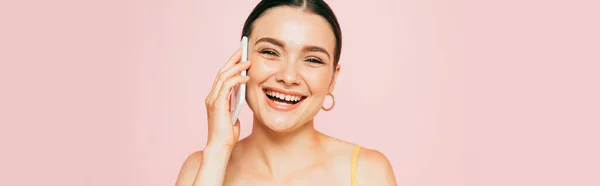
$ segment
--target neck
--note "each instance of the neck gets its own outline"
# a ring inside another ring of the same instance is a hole
[[[290,132],[277,132],[270,129],[255,118],[253,124],[252,134],[247,139],[248,145],[251,146],[246,153],[252,158],[256,160],[257,169],[265,168],[272,176],[277,176],[277,174],[284,174],[291,171],[301,169],[313,163],[319,149],[322,148],[322,136],[314,127],[313,120]]]

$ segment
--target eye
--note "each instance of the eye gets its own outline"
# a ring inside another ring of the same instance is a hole
[[[324,64],[326,64],[324,62],[318,59],[314,58],[310,58],[305,61],[307,61],[311,63]]]
[[[260,53],[263,54],[273,56],[278,56],[277,53],[271,50],[265,49],[266,50],[261,50]]]

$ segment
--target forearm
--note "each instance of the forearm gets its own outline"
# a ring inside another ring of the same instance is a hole
[[[226,147],[207,146],[204,150],[202,161],[200,168],[196,176],[193,186],[223,186],[226,170],[231,153],[231,149]]]

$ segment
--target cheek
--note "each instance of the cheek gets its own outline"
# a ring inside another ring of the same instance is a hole
[[[248,71],[248,75],[250,78],[250,82],[256,83],[260,83],[265,81],[270,76],[273,74],[274,70],[273,68],[266,65],[265,61],[259,59],[256,61],[252,61],[253,63],[251,67],[250,67]]]
[[[252,60],[252,65],[248,70],[247,77],[248,75],[250,79],[247,83],[247,88],[246,86],[247,91],[246,100],[252,110],[256,109],[258,109],[254,107],[256,103],[260,100],[263,95],[260,87],[261,83],[265,82],[268,78],[269,71],[266,69],[261,61],[256,61]]]
[[[331,73],[329,73],[322,69],[316,70],[312,69],[314,70],[308,70],[304,71],[302,76],[306,83],[309,89],[313,95],[326,95],[328,90],[331,79]]]

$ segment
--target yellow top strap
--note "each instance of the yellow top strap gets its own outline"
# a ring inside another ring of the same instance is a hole
[[[355,146],[351,161],[351,184],[352,186],[356,186],[356,163],[358,154],[361,147],[362,146],[356,145],[356,148]]]

